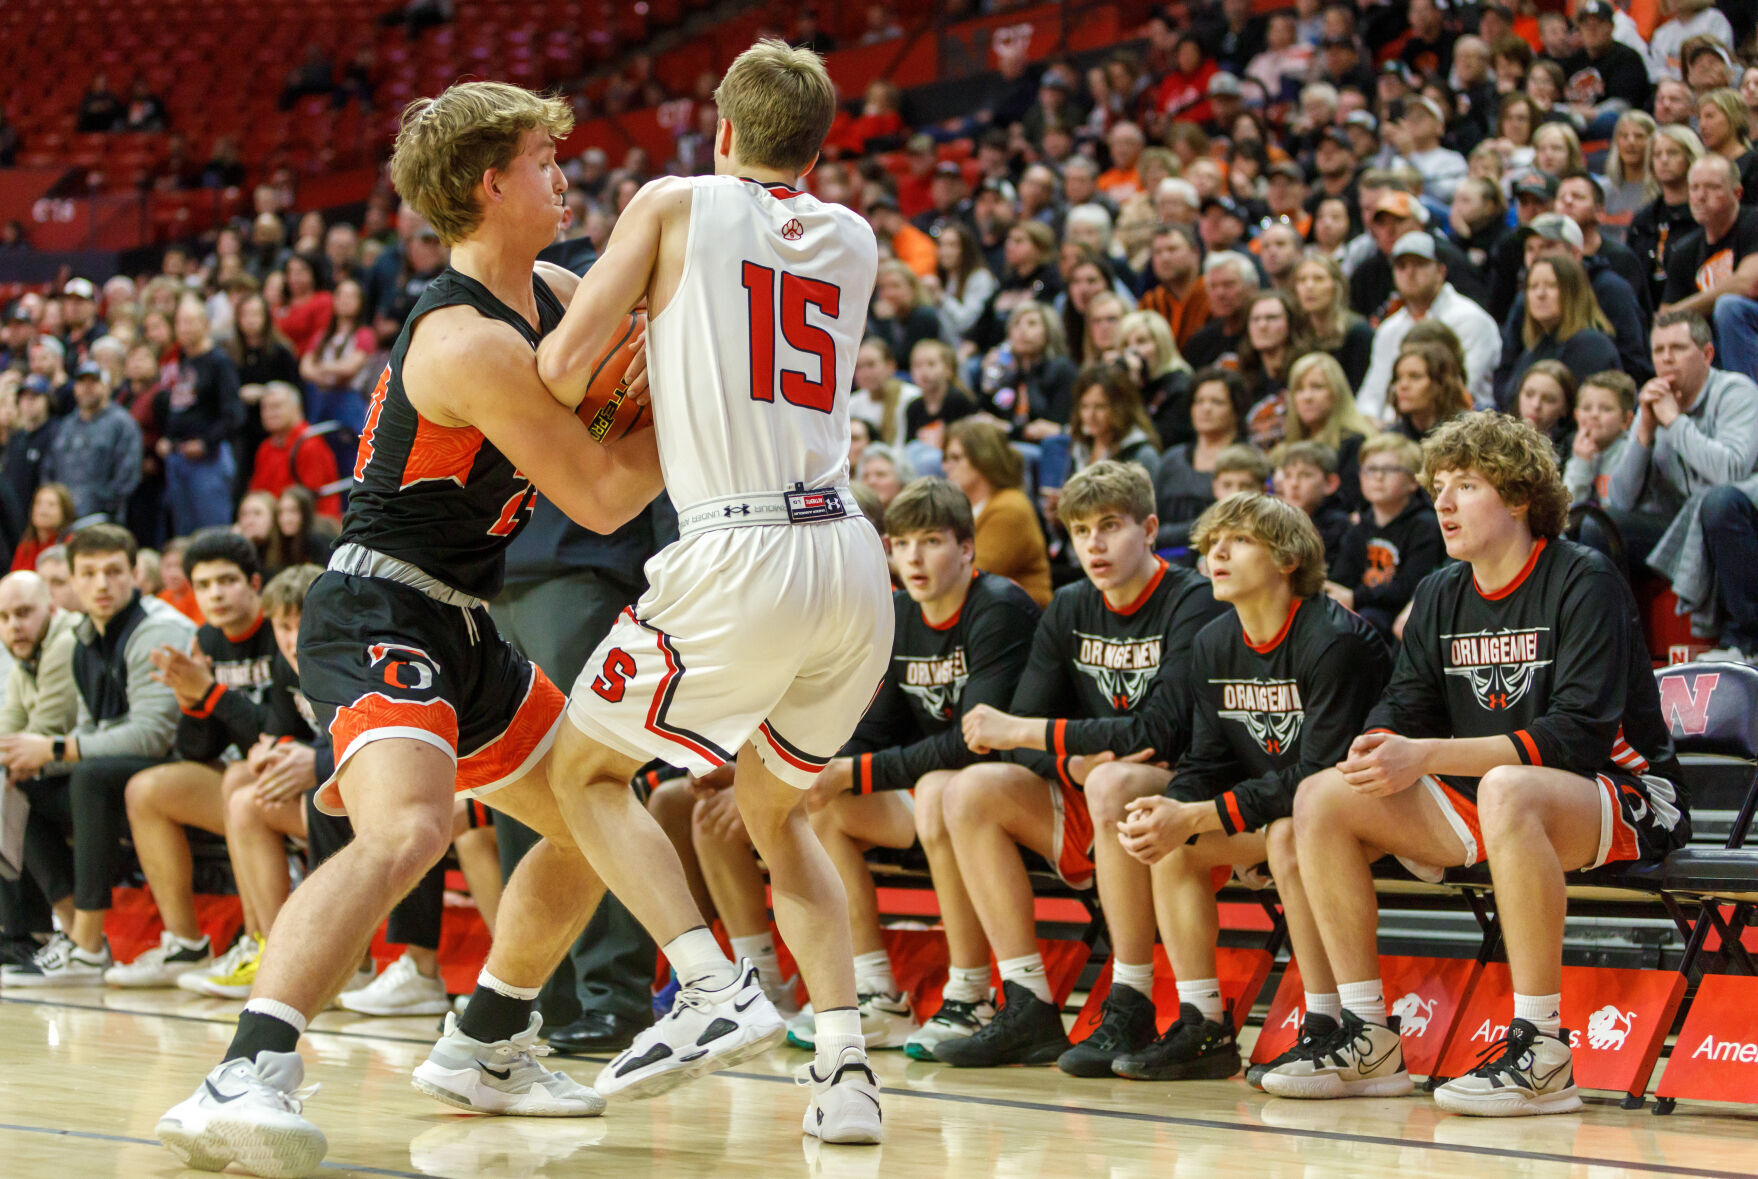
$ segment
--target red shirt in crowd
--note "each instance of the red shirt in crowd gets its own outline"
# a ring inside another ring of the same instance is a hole
[[[319,291],[279,312],[275,318],[276,325],[289,340],[296,355],[302,357],[321,343],[329,328],[332,318],[332,297],[329,292]]]
[[[28,535],[19,540],[14,550],[10,571],[34,571],[37,558],[42,551],[62,542],[62,538],[54,537],[40,543]]]
[[[302,421],[283,438],[268,437],[259,445],[249,487],[253,491],[264,491],[277,496],[288,487],[297,483],[315,492],[338,479],[338,471],[334,454],[323,438],[306,435],[307,425]],[[330,495],[319,498],[316,509],[319,514],[341,519],[341,507],[338,495]]]

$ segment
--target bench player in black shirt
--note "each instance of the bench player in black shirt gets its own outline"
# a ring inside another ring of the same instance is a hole
[[[457,1038],[449,1034],[428,1062],[427,1089],[480,1112],[598,1113],[603,1098],[537,1063],[531,1011],[538,989],[590,916],[603,885],[566,832],[543,763],[565,708],[562,693],[496,633],[484,602],[501,588],[506,547],[529,515],[538,488],[581,524],[607,533],[646,507],[664,485],[651,431],[600,447],[577,416],[551,396],[536,372],[536,345],[559,324],[578,279],[535,258],[556,237],[567,182],[555,160],[555,142],[572,127],[566,104],[502,83],[471,82],[409,106],[390,165],[394,183],[453,249],[450,267],[425,288],[374,390],[354,472],[357,483],[338,550],[306,598],[300,640],[301,685],[335,748],[337,775],[319,792],[328,807],[346,806],[356,839],[312,874],[282,910],[230,1049],[193,1095],[160,1118],[157,1136],[182,1160],[207,1170],[238,1162],[264,1175],[297,1175],[316,1169],[328,1145],[295,1096],[304,1071],[295,1047],[307,1021],[351,978],[372,931],[451,844],[456,792],[493,790],[492,803],[548,837],[525,857],[503,896],[497,939]],[[657,904],[668,900],[667,860],[690,905],[675,853],[645,811],[604,795],[603,835],[615,855],[642,862]]]
[[[225,794],[244,770],[240,755],[252,745],[259,730],[275,657],[274,638],[263,618],[260,602],[261,579],[257,551],[251,541],[223,527],[198,531],[183,554],[182,566],[207,621],[196,633],[194,650],[182,651],[166,646],[154,653],[155,678],[173,689],[182,711],[174,742],[180,759],[142,771],[128,782],[126,799],[132,837],[156,906],[165,924],[159,946],[106,973],[108,984],[125,987],[172,987],[186,971],[205,971],[213,962],[212,951],[196,920],[187,825],[216,834],[225,834]],[[246,937],[262,928],[247,905],[244,914]]]
[[[1687,804],[1629,586],[1601,555],[1558,538],[1570,503],[1549,442],[1523,421],[1488,413],[1464,415],[1438,430],[1424,445],[1424,481],[1433,496],[1451,565],[1428,577],[1417,590],[1392,681],[1343,761],[1301,783],[1294,810],[1301,882],[1322,936],[1344,1011],[1338,1035],[1264,1075],[1266,1091],[1291,1098],[1409,1093],[1396,1023],[1388,1021],[1379,971],[1372,861],[1389,853],[1422,872],[1489,859],[1515,992],[1513,1017],[1496,1056],[1435,1092],[1438,1105],[1453,1112],[1489,1116],[1559,1113],[1579,1108],[1568,1032],[1560,1028],[1561,953],[1566,903],[1564,872],[1664,855],[1689,839]]]
[[[966,768],[946,787],[944,809],[960,868],[1002,971],[1004,1003],[995,1021],[975,1035],[939,1042],[933,1055],[947,1064],[984,1067],[1010,1063],[1051,1063],[1070,1048],[1037,951],[1030,884],[1018,846],[1041,854],[1071,887],[1090,887],[1095,874],[1094,825],[1082,788],[1093,765],[1112,756],[1074,757],[1063,736],[1082,721],[1120,718],[1145,709],[1160,693],[1172,693],[1161,757],[1173,756],[1184,742],[1184,682],[1190,644],[1202,626],[1222,612],[1202,576],[1159,559],[1151,548],[1158,526],[1151,483],[1140,466],[1109,461],[1094,464],[1068,482],[1057,511],[1074,544],[1088,579],[1059,590],[1037,627],[1029,661],[1009,710],[1015,716],[1041,718],[1027,725],[1036,736],[1008,759]],[[1119,957],[1151,961],[1151,914],[1140,951],[1117,949]],[[1142,742],[1130,747],[1138,761],[1157,755]],[[1114,929],[1114,946],[1127,937]]]

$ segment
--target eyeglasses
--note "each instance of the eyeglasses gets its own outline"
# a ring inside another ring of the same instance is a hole
[[[1359,468],[1360,474],[1365,477],[1369,476],[1376,477],[1390,477],[1400,474],[1409,474],[1408,470],[1400,465],[1367,465]]]

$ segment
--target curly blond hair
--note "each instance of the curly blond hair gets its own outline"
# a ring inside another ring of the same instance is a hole
[[[1555,538],[1560,535],[1567,521],[1571,499],[1558,468],[1553,443],[1525,421],[1503,414],[1487,411],[1464,413],[1436,429],[1423,443],[1422,486],[1432,494],[1436,475],[1442,471],[1477,471],[1493,486],[1509,509],[1526,506],[1528,527],[1535,537]]]
[[[456,245],[480,227],[484,212],[474,193],[486,171],[510,167],[527,132],[541,127],[553,140],[566,137],[573,128],[573,115],[565,102],[506,83],[482,81],[453,84],[437,97],[414,100],[405,108],[390,165],[391,180],[398,193],[425,218],[446,245]]]

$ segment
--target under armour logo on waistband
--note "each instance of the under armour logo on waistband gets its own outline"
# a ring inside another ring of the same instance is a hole
[[[751,507],[747,504],[742,504],[738,505],[729,505],[723,508],[723,516],[730,518],[736,514],[747,516],[751,513]]]

